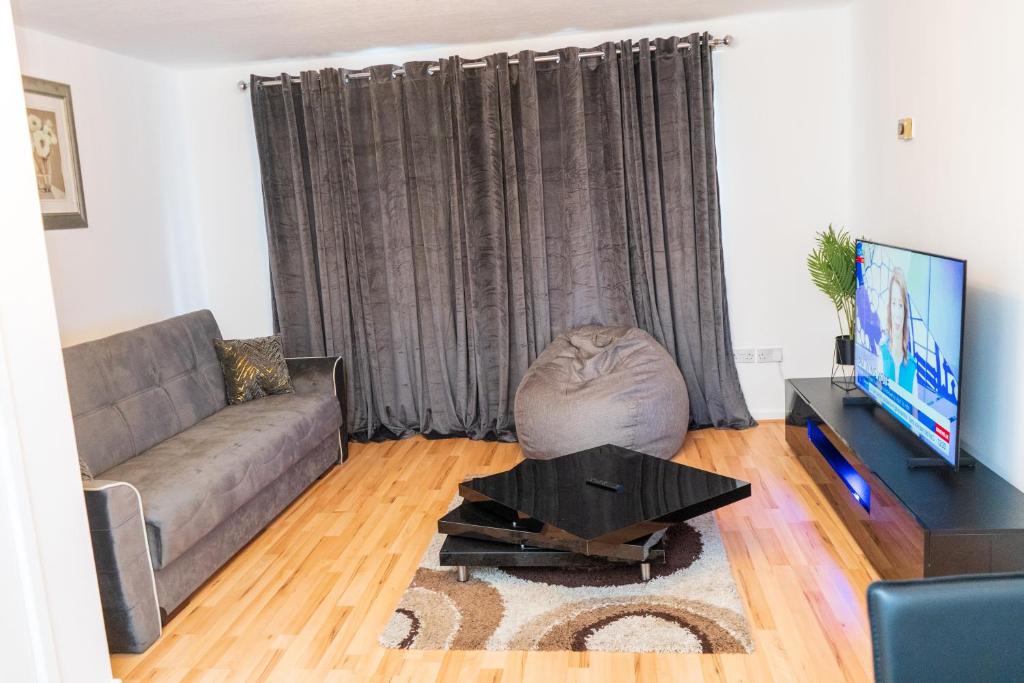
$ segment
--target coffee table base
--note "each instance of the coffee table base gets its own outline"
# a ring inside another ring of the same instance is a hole
[[[651,566],[649,562],[644,562],[639,565],[640,569],[641,581],[646,582],[650,581],[651,575]],[[457,582],[467,582],[469,578],[469,567],[464,565],[459,565],[457,568]]]
[[[610,543],[583,540],[566,533],[551,529],[536,520],[523,517],[518,512],[491,501],[475,503],[466,501],[448,512],[438,520],[438,531],[452,537],[469,538],[518,547],[548,548],[552,551],[598,557],[621,562],[641,562],[651,560],[650,552],[664,538],[665,528],[659,528],[639,537],[623,542]]]
[[[647,561],[637,563],[583,555],[572,552],[448,535],[445,540],[439,553],[439,565],[457,568],[459,582],[468,580],[470,567],[574,567],[601,568],[625,564],[638,566],[642,582],[650,580],[652,562],[664,563],[665,559],[664,540],[651,548]]]

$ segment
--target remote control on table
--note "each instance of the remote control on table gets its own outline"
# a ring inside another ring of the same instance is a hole
[[[618,493],[623,491],[624,489],[622,484],[615,483],[604,480],[593,478],[586,480],[586,484]]]

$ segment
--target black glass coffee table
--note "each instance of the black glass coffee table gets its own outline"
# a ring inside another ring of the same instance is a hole
[[[651,562],[665,561],[664,535],[667,528],[750,496],[750,483],[668,461],[610,444],[549,460],[525,460],[506,472],[469,480],[459,486],[463,502],[438,520],[438,531],[447,535],[440,552],[440,565],[458,567],[459,580],[467,580],[469,566],[587,566],[617,562],[639,563],[642,579],[649,579]]]

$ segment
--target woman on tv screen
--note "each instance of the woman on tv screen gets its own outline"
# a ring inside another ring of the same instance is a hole
[[[887,324],[886,329],[887,336],[880,346],[881,373],[891,381],[896,383],[907,392],[914,393],[916,382],[917,363],[914,357],[909,322],[909,314],[910,306],[905,277],[901,268],[897,267],[893,269],[888,290]]]

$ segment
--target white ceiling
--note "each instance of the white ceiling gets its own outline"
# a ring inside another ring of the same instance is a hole
[[[713,18],[762,11],[844,4],[847,0],[597,0],[584,3],[561,0],[409,0],[382,1],[352,0],[13,0],[15,24],[155,62],[181,65],[238,62],[344,53],[375,47],[489,42],[571,31],[593,31]]]

